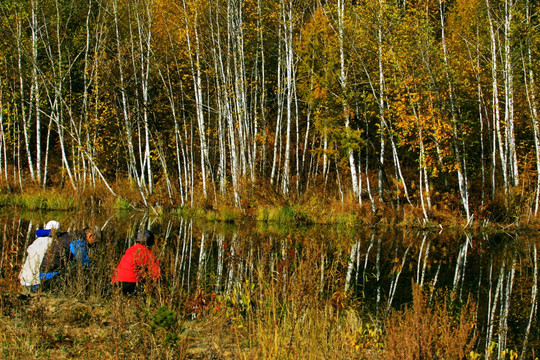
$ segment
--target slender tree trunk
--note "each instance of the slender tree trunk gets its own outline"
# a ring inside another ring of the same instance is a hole
[[[524,81],[533,130],[533,137],[535,148],[535,153],[537,173],[536,189],[534,205],[534,214],[537,215],[539,208],[540,186],[540,129],[536,99],[536,90],[535,75],[533,65],[533,55],[531,49],[530,37],[532,37],[535,30],[531,23],[531,15],[530,2],[526,1],[526,21],[529,34],[525,45],[526,47],[526,60],[524,55],[522,52],[522,58],[524,74]]]
[[[385,156],[385,114],[384,110],[385,106],[385,97],[383,63],[383,51],[382,42],[383,20],[384,0],[379,0],[379,5],[377,19],[377,52],[379,76],[379,91],[378,98],[379,104],[380,130],[380,147],[379,158],[378,181],[378,191],[379,201],[382,201],[383,197],[383,171]]]
[[[45,151],[45,156],[43,170],[43,186],[45,189],[46,183],[47,185],[48,165],[49,156],[50,142],[50,136],[53,124],[53,119],[51,116],[49,122],[47,129],[47,133]]]
[[[261,77],[260,84],[261,88],[260,95],[260,99],[261,129],[262,136],[260,160],[260,170],[263,176],[266,171],[266,142],[267,132],[266,128],[267,124],[266,117],[267,110],[266,89],[266,68],[264,39],[263,32],[262,17],[261,0],[257,0],[257,15],[258,13],[257,24],[259,29],[258,33],[259,37],[259,48],[261,60]],[[256,147],[254,150],[254,158],[257,159]],[[256,132],[254,142],[257,146],[257,134]]]
[[[220,66],[222,78],[222,83],[226,84],[223,91],[224,95],[225,113],[228,119],[228,125],[229,143],[231,155],[231,171],[235,204],[238,208],[240,205],[240,199],[238,191],[238,184],[240,176],[246,175],[247,167],[245,132],[247,131],[244,120],[245,107],[244,98],[244,88],[243,84],[244,80],[243,61],[243,46],[239,38],[240,32],[240,25],[241,19],[238,19],[238,5],[235,1],[227,0],[227,17],[228,21],[227,38],[228,45],[227,50],[227,61],[224,65],[220,60]],[[231,91],[232,99],[228,92]],[[219,60],[223,57],[219,55]],[[219,49],[221,53],[221,45]]]
[[[183,146],[183,142],[179,128],[176,102],[175,95],[171,79],[171,70],[167,64],[166,71],[167,69],[166,78],[160,70],[159,73],[166,91],[167,97],[169,101],[170,108],[174,123],[175,151],[175,159],[177,164],[178,180],[181,204],[183,207],[185,203],[184,195],[182,170],[181,149]],[[176,58],[175,61],[176,64]]]
[[[443,51],[444,68],[448,87],[450,107],[450,113],[452,122],[453,142],[453,148],[457,166],[458,184],[462,202],[466,215],[468,224],[472,219],[470,212],[469,206],[468,185],[465,160],[460,151],[460,140],[458,136],[458,129],[457,118],[454,100],[454,96],[453,83],[450,74],[450,67],[448,57],[448,51],[446,45],[445,29],[444,10],[443,1],[439,0],[439,4],[441,27],[441,40]]]
[[[2,77],[0,77],[0,174],[4,174],[4,181],[9,189],[8,174],[7,148],[6,139],[4,125],[4,101],[3,92]]]
[[[32,72],[32,82],[35,105],[36,117],[36,171],[38,184],[41,182],[41,175],[42,171],[41,166],[41,124],[40,89],[38,77],[38,25],[36,12],[37,10],[37,0],[32,0],[31,20],[32,26],[32,57],[33,61]]]
[[[349,105],[347,99],[347,78],[345,64],[344,34],[345,0],[338,0],[337,6],[338,8],[338,33],[340,57],[340,75],[339,75],[342,91],[342,95],[343,99],[342,103],[343,109],[343,115],[345,119],[346,132],[350,132],[350,119]],[[358,178],[356,170],[356,161],[355,161],[353,149],[350,148],[347,150],[348,154],[349,165],[351,176],[351,181],[354,195],[361,204],[361,195],[358,186]]]
[[[238,153],[243,177],[249,173],[250,178],[254,178],[254,171],[251,148],[251,130],[249,125],[250,121],[248,108],[246,82],[247,81],[245,68],[243,32],[242,3],[237,0],[228,0],[229,37],[231,46],[233,83],[234,95],[234,107],[236,116],[238,132],[238,140],[239,142]]]
[[[124,68],[124,61],[122,57],[122,51],[118,12],[118,4],[117,0],[113,0],[112,4],[115,26],[116,51],[118,64],[122,107],[122,115],[124,123],[125,136],[125,140],[128,150],[128,172],[129,176],[134,178],[142,198],[144,205],[148,206],[144,187],[136,165],[136,159],[133,145],[132,124],[130,115],[129,104],[127,96],[127,89],[125,81]]]
[[[153,191],[153,180],[150,151],[150,132],[148,116],[149,93],[148,89],[151,60],[152,29],[153,19],[152,8],[153,4],[153,0],[144,0],[134,9],[137,23],[138,37],[140,69],[141,74],[140,81],[142,100],[142,111],[144,130],[144,161],[145,167],[141,168],[142,173],[146,170],[148,178],[148,189],[151,194]],[[141,10],[141,4],[143,8]]]
[[[22,59],[24,55],[24,51],[22,43],[22,19],[17,24],[17,50],[18,60],[19,82],[20,110],[23,134],[25,142],[25,149],[28,165],[28,169],[33,181],[35,178],[35,174],[30,146],[31,142],[30,137],[28,132],[32,115],[32,106],[28,107],[26,104],[26,100],[24,78]],[[30,90],[29,103],[32,104],[33,100],[34,84],[32,84]],[[25,110],[29,108],[28,112]]]
[[[200,51],[198,33],[197,29],[198,25],[198,13],[195,9],[193,26],[190,26],[187,9],[186,1],[183,0],[183,4],[185,16],[186,37],[188,49],[190,56],[191,75],[193,80],[195,95],[196,115],[200,141],[201,171],[203,194],[206,199],[207,195],[207,174],[208,153],[206,135],[206,130],[204,114],[202,91],[202,79],[200,63]],[[193,49],[190,32],[194,32],[195,42],[195,46]]]
[[[282,18],[284,29],[285,58],[286,66],[285,84],[286,96],[286,117],[285,148],[283,170],[281,190],[283,194],[287,195],[290,190],[290,158],[291,152],[290,147],[291,137],[292,103],[294,94],[293,92],[294,72],[293,68],[294,64],[293,57],[293,25],[292,0],[287,0],[288,2],[282,0]]]
[[[53,88],[52,90],[54,93],[50,101],[52,110],[52,115],[58,129],[58,135],[61,153],[62,162],[73,189],[77,191],[77,188],[74,177],[71,170],[71,166],[67,155],[65,133],[66,125],[64,121],[64,103],[62,97],[64,93],[64,80],[66,76],[63,69],[63,61],[64,63],[61,30],[61,25],[60,4],[57,0],[55,2],[57,20],[56,25],[56,58],[54,58],[52,50],[49,43],[49,55],[51,63],[51,67],[54,71]]]
[[[499,155],[501,162],[501,166],[503,178],[505,194],[508,192],[508,185],[507,164],[501,131],[500,111],[498,86],[498,65],[497,54],[498,50],[497,46],[495,30],[492,18],[492,14],[490,0],[485,0],[486,4],[490,31],[491,57],[492,67],[491,65],[492,75],[492,105],[494,129],[495,132],[493,141],[498,143]],[[496,162],[496,146],[493,149],[493,176],[495,176]],[[495,193],[495,178],[493,178],[493,196]]]
[[[280,39],[278,46],[277,76],[276,93],[277,101],[275,134],[273,148],[273,160],[270,181],[271,185],[278,184],[279,178],[281,159],[281,131],[283,116],[284,93],[283,76],[284,78],[283,71],[283,41],[281,41],[283,29],[279,25],[278,39]]]
[[[512,187],[519,184],[519,175],[516,150],[514,128],[514,95],[512,54],[511,43],[511,30],[513,10],[513,0],[506,0],[505,3],[504,40],[504,75],[505,97],[505,122],[507,150],[507,159],[509,166],[510,179]]]

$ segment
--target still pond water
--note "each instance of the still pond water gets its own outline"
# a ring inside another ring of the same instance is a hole
[[[472,232],[454,232],[441,229],[429,232],[391,229],[375,229],[338,226],[282,227],[253,222],[237,224],[210,223],[175,217],[152,218],[142,214],[132,213],[109,215],[105,214],[31,213],[5,211],[0,214],[1,243],[0,276],[4,279],[11,277],[16,281],[16,274],[23,261],[26,247],[34,240],[34,231],[53,218],[60,221],[63,231],[79,229],[92,222],[103,227],[103,241],[94,251],[93,256],[99,258],[106,268],[103,273],[111,272],[127,247],[132,244],[134,235],[139,228],[146,227],[153,231],[157,239],[154,250],[160,259],[170,294],[188,294],[200,291],[222,293],[230,292],[246,283],[257,283],[264,275],[295,282],[309,281],[316,285],[307,287],[307,291],[319,291],[322,297],[344,294],[376,320],[383,320],[388,313],[412,301],[412,283],[422,284],[436,293],[444,292],[459,300],[473,299],[477,305],[475,332],[478,336],[477,351],[484,351],[486,345],[515,349],[521,353],[526,345],[528,354],[540,354],[540,329],[537,309],[538,235],[532,232],[487,234]],[[309,263],[313,271],[310,278],[294,276],[300,262]]]

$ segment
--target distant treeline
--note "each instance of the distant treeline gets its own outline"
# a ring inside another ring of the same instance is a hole
[[[195,0],[3,0],[0,5],[0,180],[6,184],[24,186],[29,180],[47,187],[64,181],[75,189],[89,183],[104,183],[113,194],[119,179],[132,179],[144,204],[157,192],[165,194],[175,203],[188,206],[195,198],[227,198],[237,206],[243,206],[246,185],[269,188],[286,199],[325,187],[374,211],[384,202],[399,206],[411,203],[428,219],[434,208],[454,204],[468,221],[495,202],[537,214],[540,183],[540,138],[537,77],[540,64],[538,2],[526,0],[457,0],[389,1]]]

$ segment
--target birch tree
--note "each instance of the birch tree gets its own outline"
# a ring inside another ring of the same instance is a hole
[[[449,104],[450,106],[450,115],[452,123],[453,139],[453,149],[457,167],[456,171],[458,179],[458,185],[462,203],[465,211],[467,222],[470,222],[472,219],[469,207],[469,201],[468,184],[465,159],[460,149],[461,148],[460,139],[458,134],[457,111],[455,102],[454,87],[453,82],[451,78],[447,47],[446,43],[445,20],[445,9],[442,0],[439,0],[439,11],[441,27],[441,44],[443,53],[444,71],[447,84]]]
[[[134,178],[144,204],[148,205],[146,198],[145,190],[138,170],[136,166],[136,160],[133,142],[133,135],[131,113],[128,97],[127,85],[125,78],[125,67],[123,53],[122,39],[120,29],[120,15],[117,0],[113,0],[112,4],[114,20],[115,30],[116,59],[118,64],[120,88],[121,104],[122,116],[124,125],[125,143],[127,144],[128,152],[128,176]]]
[[[207,178],[208,152],[206,134],[206,129],[202,91],[202,84],[201,63],[200,59],[201,55],[198,33],[198,10],[196,6],[193,7],[192,20],[188,17],[189,13],[187,7],[186,0],[183,0],[183,5],[186,34],[186,38],[188,50],[191,70],[191,75],[193,82],[194,94],[196,110],[196,116],[198,127],[200,146],[201,175],[203,194],[206,199],[207,195]],[[191,39],[193,35],[194,40]]]
[[[144,130],[144,151],[143,162],[141,166],[141,172],[147,172],[148,180],[148,189],[149,193],[153,193],[153,178],[151,162],[150,149],[149,109],[149,77],[152,60],[152,53],[151,48],[152,42],[153,8],[153,0],[143,0],[138,2],[133,2],[133,11],[137,27],[137,43],[139,59],[138,65],[140,73],[140,84],[142,100],[142,114]],[[135,73],[138,70],[134,69]]]
[[[537,215],[539,208],[540,186],[540,128],[538,114],[536,95],[536,87],[534,65],[534,59],[531,48],[534,44],[536,37],[535,27],[531,20],[532,14],[530,1],[526,1],[525,13],[525,17],[527,29],[527,36],[523,45],[525,49],[522,49],[522,58],[524,77],[524,82],[529,110],[533,129],[533,138],[535,150],[535,154],[537,174],[536,187],[534,205],[534,214]]]

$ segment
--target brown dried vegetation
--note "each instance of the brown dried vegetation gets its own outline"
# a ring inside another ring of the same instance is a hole
[[[413,360],[428,359],[465,359],[472,349],[476,339],[472,334],[474,322],[475,305],[470,301],[455,315],[449,310],[447,302],[437,303],[430,303],[428,294],[423,293],[419,286],[413,284],[413,302],[412,306],[396,312],[389,317],[386,323],[386,340],[384,354],[385,359]]]

